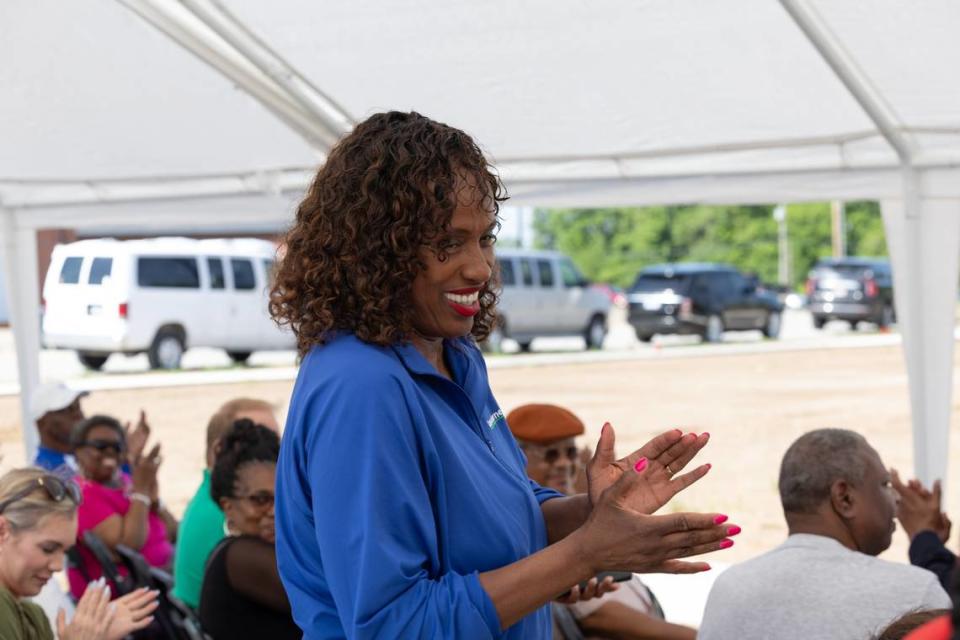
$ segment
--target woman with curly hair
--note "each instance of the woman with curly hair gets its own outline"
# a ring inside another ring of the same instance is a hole
[[[308,638],[546,638],[552,633],[548,603],[566,592],[565,602],[612,590],[610,583],[577,585],[604,570],[695,572],[709,567],[676,559],[728,547],[726,515],[693,513],[651,516],[676,493],[706,474],[709,464],[674,477],[706,443],[709,436],[666,432],[626,458],[614,459],[614,430],[606,424],[589,469],[590,492],[569,498],[531,482],[524,475],[525,461],[490,390],[484,361],[474,341],[485,338],[495,320],[496,289],[494,247],[503,188],[477,145],[466,133],[414,113],[389,112],[370,116],[332,150],[298,209],[271,295],[271,314],[294,330],[303,359],[291,401],[277,472],[277,560],[295,620]]]

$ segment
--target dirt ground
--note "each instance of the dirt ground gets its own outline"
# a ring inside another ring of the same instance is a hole
[[[678,426],[711,433],[711,442],[697,459],[713,463],[713,471],[699,483],[677,496],[665,510],[699,510],[724,512],[744,529],[733,548],[710,558],[718,562],[738,562],[776,546],[786,535],[775,484],[779,461],[788,444],[804,431],[825,426],[840,426],[860,430],[877,449],[886,464],[909,476],[912,466],[907,384],[901,348],[891,347],[722,356],[491,370],[494,392],[505,412],[525,402],[554,402],[572,408],[589,425],[584,443],[594,444],[603,421],[609,420],[618,431],[618,450],[625,455],[658,432]],[[204,432],[206,420],[223,401],[244,394],[274,402],[282,419],[293,383],[271,382],[95,392],[83,402],[86,414],[107,413],[132,421],[143,406],[163,447],[165,460],[161,469],[161,494],[176,514],[181,513],[197,485],[204,460]],[[1,397],[0,402],[0,446],[4,454],[3,469],[22,464],[16,397]],[[905,561],[907,540],[899,529],[886,559]],[[960,494],[949,491],[947,506],[955,521],[960,513]],[[960,441],[953,437],[950,460],[956,460]],[[957,425],[958,403],[954,401],[953,422]]]

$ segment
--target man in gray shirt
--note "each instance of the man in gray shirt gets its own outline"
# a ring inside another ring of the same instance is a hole
[[[702,640],[775,640],[786,639],[865,640],[911,610],[950,608],[951,601],[932,572],[912,566],[888,562],[875,557],[890,546],[897,501],[888,473],[875,450],[856,432],[838,429],[822,429],[805,434],[791,445],[781,463],[779,490],[789,532],[788,540],[768,553],[728,569],[718,577],[709,596],[698,638]]]

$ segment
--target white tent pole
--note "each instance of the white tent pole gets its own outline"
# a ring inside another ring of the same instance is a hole
[[[902,167],[902,201],[883,201],[882,209],[894,280],[895,302],[908,372],[916,474],[925,484],[946,476],[953,372],[954,328],[960,242],[960,208],[954,200],[924,199],[922,184],[924,172],[914,166],[914,146],[882,97],[845,51],[810,4],[803,0],[781,0],[782,5],[897,153]]]
[[[218,71],[256,99],[313,147],[326,152],[339,139],[340,135],[330,131],[307,113],[268,77],[259,73],[247,59],[232,49],[226,52],[209,42],[198,32],[173,15],[171,10],[177,5],[156,3],[152,0],[118,0],[159,30]],[[192,20],[196,23],[196,16],[188,13]],[[203,29],[210,33],[209,28],[204,25]]]
[[[37,235],[35,229],[17,229],[14,211],[0,207],[0,251],[3,255],[3,266],[5,282],[9,298],[10,318],[15,342],[20,390],[21,421],[24,446],[26,450],[26,460],[32,460],[38,443],[38,437],[35,427],[30,418],[29,401],[39,382],[40,319],[37,248]]]
[[[857,101],[901,159],[903,164],[911,164],[913,159],[913,145],[903,132],[903,128],[878,92],[845,51],[820,17],[809,3],[802,0],[780,0],[782,5],[853,97]]]
[[[179,0],[192,13],[251,63],[283,89],[288,97],[321,123],[330,132],[339,137],[349,132],[354,124],[346,110],[322,92],[260,39],[241,21],[217,0]]]
[[[909,195],[906,199],[881,202],[888,246],[893,266],[895,301],[909,379],[916,476],[928,485],[935,479],[944,480],[947,468],[952,389],[955,311],[960,260],[960,199],[921,199],[918,183],[907,188]],[[909,183],[921,179],[922,174],[904,179]]]

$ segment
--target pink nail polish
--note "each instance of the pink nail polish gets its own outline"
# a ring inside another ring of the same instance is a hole
[[[710,433],[708,432],[704,432],[700,435],[703,436],[709,437],[710,435]]]
[[[711,463],[706,463],[704,466],[706,467],[708,471],[713,468]]]
[[[713,521],[714,523],[718,525],[723,523],[727,521],[729,516],[725,515],[721,514],[721,515],[716,516]]]
[[[647,466],[648,462],[647,458],[643,457],[636,462],[635,467],[635,471],[638,473],[644,471]]]
[[[720,549],[726,549],[732,547],[734,544],[734,540],[725,539],[720,542],[719,548],[720,546]]]
[[[729,536],[733,536],[738,534],[742,531],[741,527],[734,525],[729,527],[728,526],[726,533]]]

